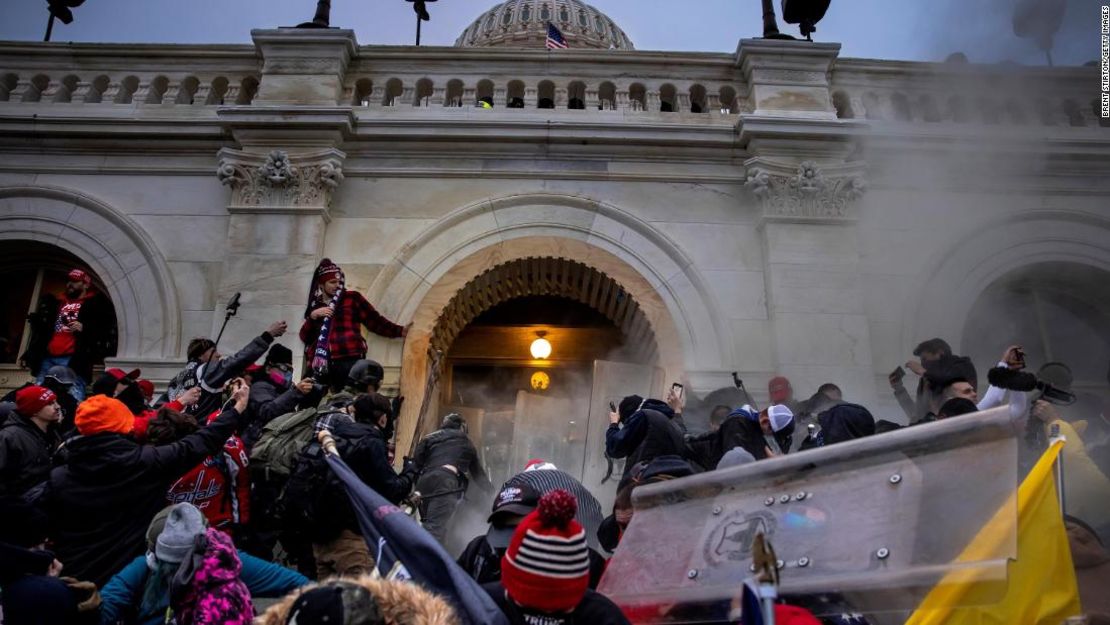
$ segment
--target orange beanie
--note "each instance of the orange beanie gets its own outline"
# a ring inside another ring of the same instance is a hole
[[[127,434],[133,430],[135,418],[129,409],[119,400],[103,395],[95,395],[80,403],[77,409],[75,419],[75,425],[80,434],[89,435],[104,432]]]

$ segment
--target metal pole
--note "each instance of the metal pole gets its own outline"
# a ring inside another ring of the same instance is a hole
[[[1062,515],[1066,515],[1066,499],[1064,485],[1064,477],[1065,469],[1062,449],[1057,458],[1055,463],[1056,485],[1060,508]],[[1062,441],[1065,446],[1067,442],[1066,437],[1061,436],[1059,424],[1052,424],[1050,434],[1050,445],[1054,444],[1058,441]]]
[[[421,32],[421,19],[418,13],[416,20],[416,46],[420,46]]]
[[[49,42],[50,40],[54,23],[55,17],[52,12],[49,17],[47,29],[44,38],[43,42]]]

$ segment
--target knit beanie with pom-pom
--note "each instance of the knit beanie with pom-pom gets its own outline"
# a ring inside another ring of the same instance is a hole
[[[537,508],[523,519],[517,528],[502,561],[502,583],[510,598],[521,606],[547,612],[562,612],[574,610],[585,594],[589,580],[589,555],[584,528],[574,519],[578,501],[567,490],[557,489],[547,493],[540,498]]]

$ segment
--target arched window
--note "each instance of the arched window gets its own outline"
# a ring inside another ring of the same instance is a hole
[[[372,81],[367,78],[363,78],[356,81],[352,101],[352,106],[369,106],[369,98],[372,91]]]
[[[165,92],[168,87],[168,79],[164,76],[157,76],[150,82],[147,95],[145,102],[147,104],[161,104]]]
[[[675,109],[676,95],[676,91],[674,86],[670,84],[664,84],[660,89],[660,112],[673,112]]]
[[[1007,345],[1020,344],[1025,351],[1029,370],[1034,373],[1045,362],[1062,362],[1071,369],[1074,380],[1072,389],[1086,406],[1066,408],[1067,413],[1075,416],[1097,414],[1098,405],[1093,397],[1106,386],[1107,364],[1110,360],[1110,272],[1077,263],[1047,262],[1011,271],[988,287],[978,298],[965,323],[962,340],[964,352],[980,367],[993,366]],[[981,381],[980,394],[985,390]]]
[[[512,23],[513,13],[511,8],[506,8],[502,15],[502,19],[501,21],[503,26],[508,26]]]
[[[76,267],[84,271],[92,278],[94,292],[107,293],[105,285],[84,262],[64,249],[49,244],[32,241],[6,241],[0,248],[0,278],[5,286],[5,300],[9,303],[0,310],[0,363],[14,364],[27,349],[30,338],[26,321],[28,314],[35,312],[42,297],[60,296],[65,293],[68,272]],[[104,331],[109,338],[107,357],[115,355],[116,317],[113,309],[110,316],[112,326]],[[104,358],[99,358],[97,364],[102,364]]]
[[[644,85],[640,83],[633,83],[629,88],[629,101],[630,109],[634,111],[642,111],[646,110],[646,89]]]
[[[537,104],[537,108],[544,109],[554,109],[554,93],[555,89],[553,81],[544,80],[539,83],[537,89],[538,100]]]
[[[494,105],[493,97],[494,85],[492,81],[487,79],[484,79],[478,82],[476,94],[477,102],[488,104],[490,107]]]
[[[487,17],[484,29],[488,32],[492,30],[494,25],[495,18],[494,14],[490,13]]]
[[[413,105],[417,107],[428,107],[430,99],[433,94],[434,86],[432,80],[424,78],[418,81],[416,85],[416,90]]]
[[[891,103],[895,119],[899,121],[912,121],[913,117],[908,98],[903,93],[894,93],[891,98]]]
[[[257,93],[260,83],[259,79],[253,76],[247,76],[241,81],[238,95],[235,103],[241,105],[250,104]]]
[[[838,91],[833,92],[832,100],[834,108],[838,119],[853,119],[855,114],[852,108],[849,96],[843,91]]]
[[[690,103],[690,112],[695,113],[701,113],[706,112],[706,96],[707,96],[705,88],[699,84],[695,84],[690,87],[689,93]]]
[[[616,90],[615,85],[611,82],[605,81],[599,87],[598,95],[599,97],[599,110],[614,110],[616,107]]]
[[[738,111],[737,101],[737,95],[735,89],[728,85],[720,87],[719,95],[721,110],[721,114],[730,114]]]
[[[0,77],[0,101],[9,101],[11,91],[15,89],[18,83],[18,77],[16,74],[8,73]]]
[[[545,22],[550,21],[551,17],[550,7],[546,4],[541,6],[540,13],[540,19]]]
[[[205,104],[208,105],[220,105],[224,104],[224,99],[229,87],[229,82],[227,78],[221,76],[212,80],[209,92]]]
[[[595,15],[595,30],[604,36],[605,32],[604,21],[600,15]]]
[[[403,86],[401,80],[396,78],[392,78],[386,83],[385,92],[383,96],[382,106],[394,106],[400,103],[398,100],[403,92]]]
[[[462,100],[463,92],[463,82],[458,79],[450,79],[447,84],[444,106],[449,107],[461,107],[463,104]]]
[[[522,22],[530,22],[532,18],[532,9],[529,4],[525,4],[521,9],[521,18]]]
[[[587,13],[583,10],[578,12],[578,23],[583,29],[587,29],[589,26],[589,17]]]
[[[525,87],[523,82],[519,80],[513,80],[508,83],[507,88],[507,97],[506,108],[524,108],[524,97]]]
[[[568,109],[580,110],[585,108],[585,91],[586,87],[584,82],[578,81],[573,81],[568,86],[567,97],[568,95]]]
[[[566,23],[570,23],[570,16],[569,9],[565,5],[560,8],[559,18],[561,22]]]

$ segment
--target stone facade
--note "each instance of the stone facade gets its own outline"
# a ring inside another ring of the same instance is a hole
[[[518,258],[547,255],[574,259],[603,271],[633,295],[654,329],[666,375],[702,392],[729,385],[736,370],[762,400],[768,378],[782,372],[802,391],[831,380],[884,417],[894,410],[884,380],[918,340],[940,334],[958,346],[966,318],[979,294],[1009,269],[1050,259],[1110,270],[1110,133],[1091,112],[1095,68],[1015,68],[842,59],[838,45],[744,39],[735,54],[635,51],[359,46],[350,30],[254,30],[255,46],[160,46],[0,43],[0,240],[37,240],[67,248],[101,276],[118,308],[121,341],[115,364],[140,367],[162,382],[181,366],[188,338],[218,332],[227,298],[241,291],[243,305],[221,344],[241,345],[273,319],[286,318],[294,330],[281,341],[301,352],[296,336],[311,270],[323,255],[344,266],[350,286],[365,293],[385,315],[414,327],[406,342],[371,339],[371,348],[416,409],[424,381],[428,341],[440,312],[460,287],[492,266]],[[492,97],[493,109],[469,106],[480,97]],[[519,96],[523,109],[505,106]]]

